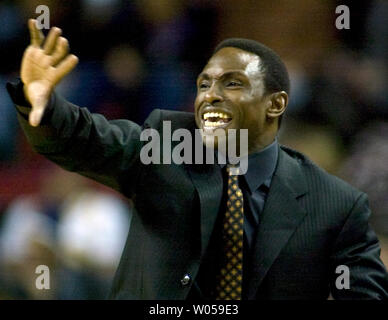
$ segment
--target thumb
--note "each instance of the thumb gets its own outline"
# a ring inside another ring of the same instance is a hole
[[[30,125],[35,127],[39,125],[43,116],[46,106],[48,102],[51,91],[46,83],[36,82],[31,82],[27,87],[26,93],[30,102],[32,106],[32,109],[29,115],[29,121]]]
[[[35,108],[30,112],[29,117],[29,122],[31,126],[35,127],[39,125],[43,116],[44,110],[44,108]]]

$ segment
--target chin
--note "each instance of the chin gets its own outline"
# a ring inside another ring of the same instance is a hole
[[[228,144],[227,130],[220,129],[213,131],[210,132],[205,130],[201,128],[201,135],[203,143],[206,147],[211,149],[218,150],[223,153],[226,152]]]

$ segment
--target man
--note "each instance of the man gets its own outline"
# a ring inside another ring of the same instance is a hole
[[[155,110],[141,127],[127,120],[108,121],[103,117],[69,103],[53,91],[54,87],[77,64],[77,57],[68,54],[68,43],[60,34],[60,29],[53,28],[45,41],[34,20],[30,20],[31,45],[26,49],[21,68],[21,81],[8,85],[8,90],[17,107],[19,121],[29,141],[35,150],[65,168],[79,173],[112,187],[133,199],[135,206],[130,231],[113,286],[111,298],[124,299],[327,299],[330,293],[337,299],[386,299],[388,295],[388,274],[379,257],[380,250],[377,238],[368,225],[369,210],[366,195],[320,169],[299,153],[277,144],[276,136],[280,120],[287,106],[289,85],[287,72],[279,57],[270,49],[252,40],[230,39],[220,44],[198,78],[195,114]],[[154,129],[163,136],[162,121],[170,121],[172,131],[183,127],[193,133],[196,127],[203,129],[204,140],[218,129],[226,131],[248,129],[248,155],[248,172],[240,176],[232,175],[230,165],[214,164],[142,164],[140,154],[145,142],[140,140],[141,129]]]

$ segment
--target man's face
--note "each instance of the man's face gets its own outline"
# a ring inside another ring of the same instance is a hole
[[[260,58],[254,54],[237,48],[227,47],[220,50],[214,55],[211,58],[197,79],[197,94],[195,102],[195,117],[197,126],[204,131],[204,135],[212,135],[216,129],[221,129],[225,130],[226,136],[229,129],[248,129],[248,151],[250,152],[260,148],[261,137],[265,134],[266,111],[267,99],[265,95],[264,76],[260,70]],[[215,144],[217,148],[217,141]]]

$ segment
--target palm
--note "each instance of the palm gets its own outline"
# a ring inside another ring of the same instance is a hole
[[[37,59],[40,49],[30,45],[26,50],[23,57],[21,68],[21,79],[24,84],[30,84],[31,82],[38,81],[46,80],[52,82],[53,77],[52,72],[47,64],[44,64],[42,60]]]

